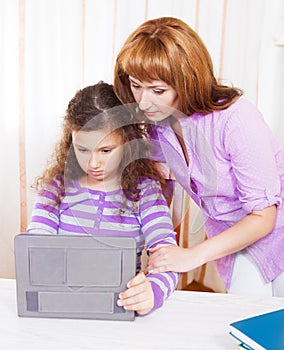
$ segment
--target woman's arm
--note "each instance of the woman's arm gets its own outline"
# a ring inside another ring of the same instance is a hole
[[[183,272],[191,270],[205,263],[234,253],[241,250],[259,240],[271,232],[275,224],[276,218],[276,207],[281,201],[281,181],[278,170],[283,166],[276,163],[281,161],[282,149],[273,137],[261,114],[252,103],[244,99],[239,99],[237,107],[227,114],[224,126],[220,135],[222,149],[219,155],[224,157],[224,161],[229,161],[233,179],[240,206],[247,215],[226,230],[203,242],[191,248],[186,249],[177,247],[158,247],[152,250],[147,269],[157,272],[170,270]],[[221,174],[222,181],[226,181],[226,174]]]
[[[147,270],[153,273],[160,273],[166,271],[174,271],[183,272],[192,270],[208,262],[228,255],[234,253],[243,249],[269,234],[273,229],[276,219],[276,206],[274,205],[259,211],[254,211],[232,226],[219,234],[196,245],[190,248],[173,247],[160,245],[150,250],[151,254],[148,261]]]

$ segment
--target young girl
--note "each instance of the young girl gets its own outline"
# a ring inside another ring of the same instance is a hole
[[[266,125],[262,116],[255,106],[244,97],[239,89],[220,84],[215,77],[210,55],[198,34],[182,21],[176,18],[164,17],[143,22],[127,39],[118,55],[115,70],[114,85],[116,93],[123,103],[131,103],[136,102],[148,121],[153,123],[151,130],[152,135],[160,144],[163,160],[167,161],[176,179],[202,209],[206,222],[207,240],[190,248],[157,246],[151,252],[148,269],[154,272],[175,271],[189,271],[210,261],[215,260],[222,279],[231,293],[284,296],[284,160],[283,149]]]
[[[177,244],[167,203],[161,189],[165,184],[152,162],[147,159],[148,146],[142,129],[132,121],[132,115],[121,104],[114,93],[111,85],[101,82],[95,85],[79,90],[69,104],[63,126],[63,136],[56,148],[52,163],[37,180],[35,186],[39,193],[27,231],[31,233],[68,234],[110,235],[134,237],[137,241],[138,271],[140,267],[141,253],[145,244],[148,250],[158,244]],[[118,304],[128,310],[134,310],[141,315],[146,314],[160,307],[164,301],[174,290],[178,281],[178,274],[171,272],[145,275],[141,272],[128,282],[128,289],[120,293]]]

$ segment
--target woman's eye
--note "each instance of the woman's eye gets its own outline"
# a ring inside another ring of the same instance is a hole
[[[156,94],[160,94],[159,95],[163,94],[165,90],[155,89],[152,91]]]
[[[131,85],[132,88],[137,89],[141,87],[139,85],[132,82]]]

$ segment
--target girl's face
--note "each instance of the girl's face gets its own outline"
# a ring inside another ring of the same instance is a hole
[[[135,78],[129,75],[130,87],[133,94],[134,98],[139,105],[139,107],[144,113],[147,118],[152,121],[157,122],[162,121],[170,115],[174,113],[174,111],[178,109],[178,96],[176,91],[171,86],[167,84],[163,81],[157,80],[150,82],[142,82]]]
[[[87,175],[89,185],[93,184],[94,186],[98,185],[115,184],[120,179],[118,170],[123,156],[123,145],[124,145],[122,137],[118,132],[111,132],[107,130],[98,130],[94,131],[72,131],[72,141],[78,163],[82,169]]]

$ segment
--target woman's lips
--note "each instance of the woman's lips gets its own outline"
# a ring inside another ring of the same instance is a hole
[[[143,113],[147,116],[152,116],[156,115],[157,112],[145,112]]]

